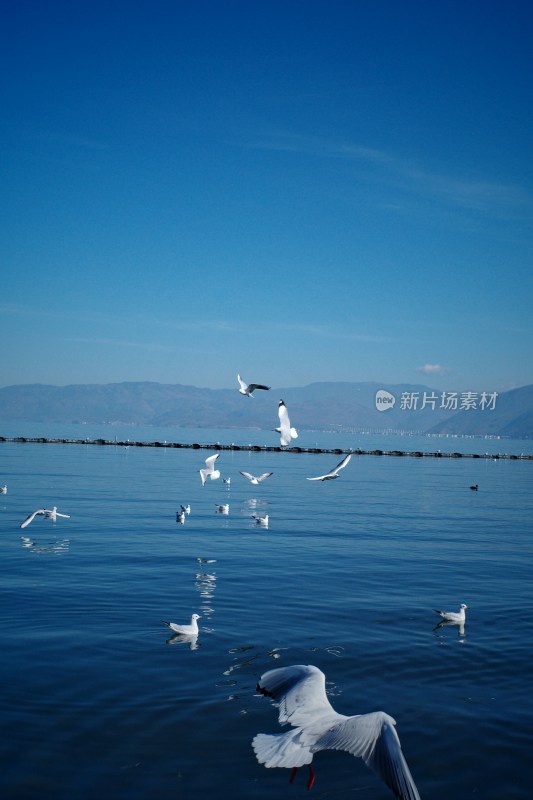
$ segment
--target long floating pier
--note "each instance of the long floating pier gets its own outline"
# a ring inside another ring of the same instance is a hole
[[[150,442],[125,440],[91,439],[54,438],[36,437],[6,437],[0,436],[0,442],[43,444],[66,444],[129,447],[147,447],[201,449],[220,451],[283,452],[298,453],[323,454],[342,454],[405,457],[466,458],[481,458],[493,460],[501,459],[518,460],[533,460],[533,455],[525,454],[516,455],[510,454],[484,454],[434,451],[424,452],[416,450],[410,451],[373,449],[373,450],[333,448],[303,447],[297,446],[288,447],[274,446],[223,444],[218,442],[210,444],[192,443],[162,442],[156,441]]]

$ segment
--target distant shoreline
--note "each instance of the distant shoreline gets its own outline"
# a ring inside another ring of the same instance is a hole
[[[13,443],[66,444],[129,447],[151,447],[197,449],[207,449],[217,451],[229,450],[234,451],[281,452],[316,454],[345,454],[402,457],[468,458],[478,458],[494,460],[502,459],[513,460],[533,460],[533,455],[523,454],[519,455],[507,454],[484,454],[434,451],[426,452],[415,450],[385,450],[379,449],[365,450],[358,448],[333,448],[303,447],[295,446],[289,447],[258,445],[225,445],[218,442],[210,444],[192,443],[162,442],[156,441],[150,442],[123,440],[110,440],[101,438],[93,439],[33,437],[8,437],[0,436],[0,443],[5,442]]]

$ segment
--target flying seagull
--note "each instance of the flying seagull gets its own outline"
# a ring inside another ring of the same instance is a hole
[[[244,471],[240,471],[241,475],[250,480],[253,485],[257,485],[264,480],[273,474],[272,472],[268,472],[256,477],[249,473]]]
[[[55,523],[57,520],[57,518],[70,518],[70,515],[62,514],[57,511],[57,507],[54,506],[51,510],[45,509],[39,509],[32,513],[20,524],[20,528],[24,528],[30,524],[34,520],[36,516],[41,515]]]
[[[467,605],[463,603],[460,606],[459,612],[447,612],[435,609],[433,610],[438,614],[446,621],[458,623],[465,623],[465,612],[468,607]]]
[[[316,481],[320,481],[331,480],[339,477],[338,473],[342,469],[347,465],[351,458],[351,454],[348,454],[336,467],[329,472],[323,475],[316,477],[311,478],[307,478],[307,480]]]
[[[298,436],[297,432],[290,424],[287,408],[283,400],[280,400],[278,406],[278,412],[280,423],[280,427],[276,428],[276,432],[280,433],[280,440],[281,446],[286,446],[290,444],[292,438],[297,438]]]
[[[165,626],[166,625],[175,633],[188,636],[198,634],[198,627],[197,620],[202,617],[194,612],[191,617],[191,621],[190,624],[180,625],[172,622],[164,621]]]
[[[385,712],[379,711],[361,715],[347,716],[337,713],[330,704],[326,694],[324,672],[312,665],[294,665],[268,671],[262,675],[256,688],[259,692],[279,702],[279,721],[281,725],[289,723],[293,728],[285,733],[271,735],[259,734],[254,737],[252,745],[258,761],[268,767],[283,767],[292,768],[291,783],[295,777],[298,767],[309,765],[308,789],[312,788],[316,777],[311,764],[314,753],[326,749],[345,750],[355,756],[361,757],[370,769],[381,778],[399,800],[421,800],[403,754],[395,727],[395,720]]]
[[[206,467],[199,470],[202,482],[203,487],[208,477],[212,480],[218,479],[220,476],[220,471],[214,469],[215,460],[219,457],[219,453],[216,453],[205,460]]]
[[[253,396],[253,392],[257,389],[262,390],[270,390],[271,387],[265,385],[253,383],[247,384],[242,379],[238,373],[237,377],[240,387],[239,392],[243,395],[251,397]]]

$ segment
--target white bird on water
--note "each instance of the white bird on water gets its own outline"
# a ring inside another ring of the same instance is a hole
[[[460,624],[465,622],[465,612],[468,607],[467,605],[463,603],[460,606],[459,612],[447,612],[435,609],[432,609],[443,618],[443,620]]]
[[[278,406],[278,414],[280,422],[280,427],[276,428],[276,432],[280,433],[280,440],[281,446],[286,446],[290,444],[292,438],[297,438],[298,434],[295,428],[291,427],[290,420],[288,414],[287,408],[283,400],[280,400]]]
[[[251,397],[253,396],[253,392],[258,389],[261,390],[270,390],[271,387],[265,385],[253,383],[247,384],[242,379],[238,373],[237,377],[240,387],[239,392],[243,395]]]
[[[194,612],[191,617],[191,621],[190,624],[181,625],[171,622],[163,621],[174,633],[183,635],[190,636],[198,634],[198,627],[197,620],[202,617]]]
[[[181,504],[181,512],[187,515],[190,515],[191,511],[190,503],[185,505]]]
[[[39,509],[32,513],[20,524],[20,528],[24,528],[30,524],[34,520],[36,516],[41,515],[55,523],[57,520],[57,518],[70,518],[70,515],[63,514],[58,512],[55,506],[51,509]]]
[[[264,473],[257,477],[245,471],[240,471],[240,474],[249,480],[253,485],[257,485],[270,476],[274,473],[270,472]]]
[[[3,485],[1,486],[0,487],[0,494],[7,494],[7,485]]]
[[[398,735],[395,729],[395,720],[385,712],[379,711],[361,715],[347,716],[337,713],[330,704],[326,693],[324,672],[312,665],[295,665],[267,671],[256,685],[259,692],[279,702],[279,721],[281,725],[289,723],[293,728],[285,733],[271,735],[258,733],[251,743],[259,762],[268,768],[279,767],[293,768],[290,781],[294,780],[298,767],[309,765],[308,789],[312,788],[316,777],[311,764],[314,753],[326,749],[345,750],[355,756],[361,757],[370,769],[381,778],[399,800],[421,800],[403,754]]]
[[[215,504],[216,513],[219,513],[224,515],[228,515],[229,513],[229,504]]]
[[[199,470],[202,482],[203,487],[208,477],[212,480],[218,479],[220,476],[220,470],[215,470],[214,465],[216,460],[219,456],[219,453],[216,453],[205,460],[206,467]]]
[[[255,521],[256,525],[259,525],[268,528],[269,524],[269,516],[267,515],[263,516],[259,516],[252,513],[252,517]]]
[[[348,454],[336,467],[329,472],[323,475],[316,477],[311,478],[307,478],[307,480],[316,481],[320,481],[331,480],[339,477],[338,473],[342,469],[347,465],[351,458],[351,454]]]
[[[183,525],[185,522],[185,512],[182,510],[176,513],[176,520],[178,523]]]

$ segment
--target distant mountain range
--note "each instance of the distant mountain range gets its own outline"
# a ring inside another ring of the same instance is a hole
[[[277,406],[280,398],[287,404],[293,426],[310,430],[364,430],[376,432],[397,431],[469,435],[496,435],[517,438],[533,437],[533,385],[511,390],[494,397],[475,394],[469,398],[417,384],[340,383],[322,382],[294,388],[277,388],[267,392],[258,390],[252,398],[240,396],[238,389],[214,389],[149,382],[126,382],[105,385],[91,384],[56,386],[39,384],[19,385],[0,388],[0,421],[115,423],[163,426],[223,428],[256,428],[270,430],[278,426]],[[468,403],[470,407],[461,409],[461,405]]]

